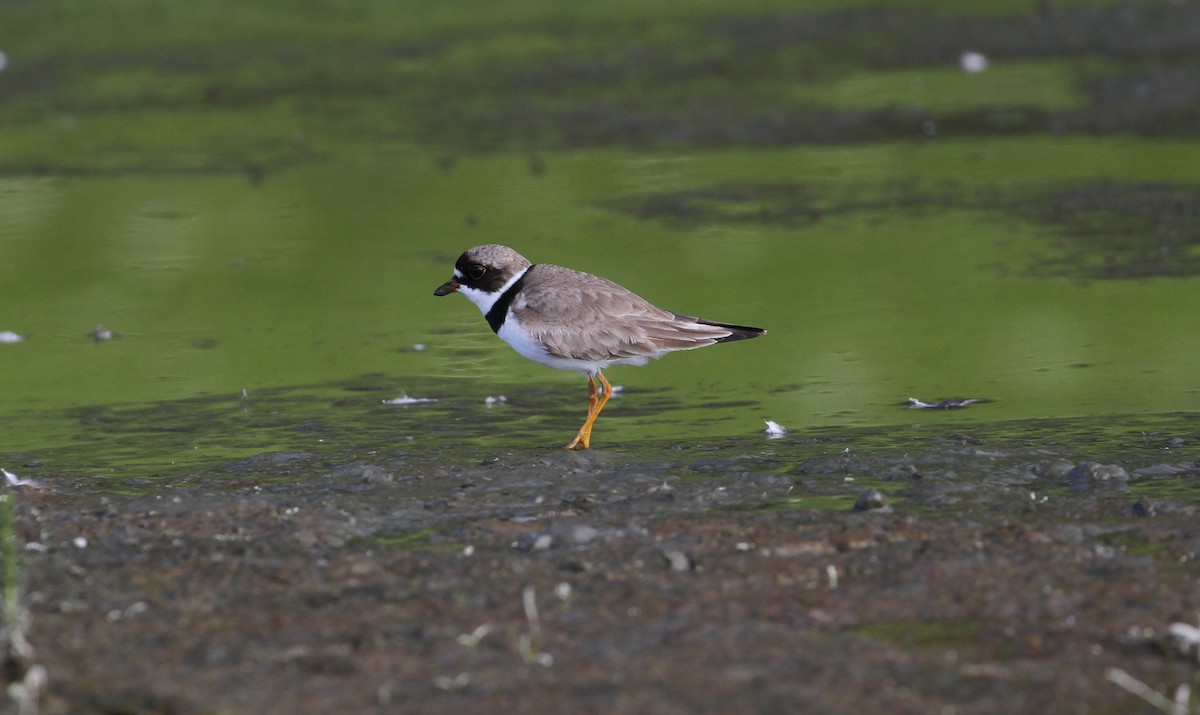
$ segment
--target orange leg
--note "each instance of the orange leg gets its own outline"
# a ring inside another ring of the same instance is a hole
[[[597,386],[592,376],[588,376],[589,391],[588,396],[589,405],[588,414],[585,422],[575,436],[564,448],[573,450],[577,447],[585,449],[589,448],[592,429],[595,421],[611,396],[612,386],[599,371],[596,375],[600,383],[601,390],[598,395]]]

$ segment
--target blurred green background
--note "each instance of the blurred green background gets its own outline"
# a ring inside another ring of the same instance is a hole
[[[675,356],[640,370],[615,368],[609,377],[629,390],[658,390],[683,405],[730,401],[718,423],[682,409],[656,433],[650,420],[607,426],[617,438],[754,433],[769,418],[793,427],[1149,413],[1196,409],[1200,254],[1200,49],[1188,29],[1200,26],[1198,6],[1165,2],[702,2],[686,3],[204,2],[47,0],[0,3],[0,327],[25,339],[0,346],[0,407],[10,451],[36,446],[53,434],[89,429],[64,409],[220,395],[297,388],[376,374],[467,399],[549,385],[583,409],[583,379],[528,363],[499,342],[467,300],[431,296],[464,248],[491,241],[511,245],[536,262],[560,263],[612,278],[667,309],[768,328],[766,339]],[[992,403],[934,416],[899,406],[908,398],[987,397]],[[964,51],[987,57],[983,72],[963,69]],[[98,324],[117,333],[110,342],[92,339]]]

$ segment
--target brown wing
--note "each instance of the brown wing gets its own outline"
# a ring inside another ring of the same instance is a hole
[[[558,266],[539,264],[531,268],[526,287],[514,300],[513,307],[520,315],[521,323],[555,355],[576,359],[601,361],[642,360],[660,356],[670,351],[697,348],[712,344],[730,335],[731,331],[724,326],[709,324],[658,308],[639,296],[606,279]]]

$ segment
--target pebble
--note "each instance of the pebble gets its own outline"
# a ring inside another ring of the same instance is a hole
[[[597,538],[602,534],[599,530],[591,526],[584,524],[565,524],[552,527],[550,531],[554,536],[571,545],[580,545],[589,543]]]
[[[1127,481],[1129,476],[1126,470],[1118,465],[1110,464],[1101,464],[1096,462],[1088,461],[1076,465],[1067,475],[1068,479],[1074,481]]]
[[[669,547],[661,550],[662,557],[666,560],[672,571],[683,572],[695,570],[695,566],[691,557],[685,552],[677,548]]]
[[[1029,465],[1028,469],[1034,475],[1040,478],[1062,478],[1067,476],[1076,467],[1068,461],[1059,459],[1055,459]]]
[[[1131,507],[1130,510],[1133,515],[1141,517],[1151,517],[1156,516],[1157,510],[1153,503],[1144,497],[1140,497]]]
[[[599,529],[585,524],[559,524],[550,527],[547,531],[525,535],[513,544],[516,549],[524,551],[528,550],[539,551],[550,549],[556,545],[568,546],[576,546],[585,545],[599,538],[603,535]]]
[[[1129,476],[1127,471],[1123,467],[1113,464],[1102,464],[1097,462],[1089,461],[1076,465],[1066,476],[1066,480],[1071,490],[1079,492],[1083,491],[1096,490],[1123,492],[1127,491]]]
[[[355,462],[335,468],[331,471],[330,476],[336,479],[349,479],[369,483],[389,483],[395,480],[394,473],[390,470],[379,465],[360,462]]]
[[[873,488],[869,488],[860,492],[853,506],[853,511],[863,511],[880,510],[889,508],[886,496],[880,490]]]
[[[1195,464],[1173,464],[1161,463],[1135,470],[1134,474],[1139,477],[1170,477],[1195,470]]]

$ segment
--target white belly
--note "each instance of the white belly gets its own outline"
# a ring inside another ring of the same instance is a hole
[[[579,371],[593,376],[612,362],[581,360],[550,355],[541,344],[534,340],[528,332],[524,330],[510,310],[503,324],[497,334],[517,352],[523,356],[540,364],[560,370]]]

